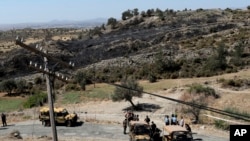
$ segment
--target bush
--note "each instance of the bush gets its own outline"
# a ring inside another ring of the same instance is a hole
[[[157,81],[157,80],[156,76],[155,76],[151,74],[151,75],[148,76],[148,79],[150,83],[153,83]]]
[[[227,107],[223,110],[226,112],[231,113],[237,115],[241,115],[245,117],[250,117],[250,113],[249,113],[245,111],[241,111],[238,109],[234,107]]]
[[[230,80],[226,80],[222,82],[222,86],[225,87],[240,87],[244,85],[244,84],[243,80],[239,79],[233,80],[235,79],[228,79]]]
[[[26,102],[24,102],[24,108],[31,108],[35,106],[39,106],[37,105],[42,104],[46,102],[47,100],[47,94],[45,93],[39,92],[37,93],[36,93],[28,98]]]
[[[77,84],[73,84],[71,83],[66,86],[66,91],[70,91],[74,90],[79,91],[80,89]]]
[[[225,130],[229,130],[230,126],[229,124],[224,121],[220,120],[215,120],[214,123],[216,128],[222,129]]]
[[[219,97],[218,93],[217,95],[214,89],[209,87],[205,87],[199,84],[194,84],[190,86],[189,91],[191,93],[199,93],[197,94],[202,93],[206,95],[204,96],[213,96],[215,98],[219,98]]]

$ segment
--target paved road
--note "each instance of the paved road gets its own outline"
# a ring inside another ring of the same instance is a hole
[[[57,126],[57,131],[59,139],[60,138],[64,138],[64,137],[68,138],[73,137],[78,137],[84,139],[97,139],[101,138],[106,139],[120,141],[128,141],[129,139],[128,135],[124,135],[122,129],[121,125],[107,124],[82,123],[84,124],[74,127]],[[47,136],[52,136],[51,132],[52,132],[51,128],[42,126],[40,122],[38,121],[29,121],[25,122],[22,122],[10,125],[6,127],[0,127],[0,136],[4,136],[8,135],[11,131],[15,130],[19,130],[21,132],[21,136],[24,137],[29,137],[33,136],[37,137],[46,135]],[[200,135],[194,135],[194,138],[201,138],[205,141],[227,141],[230,139],[218,137],[202,135],[198,134]]]

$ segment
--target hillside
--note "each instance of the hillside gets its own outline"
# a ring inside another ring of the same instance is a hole
[[[149,74],[145,73],[150,71],[156,78],[165,78],[209,76],[227,72],[234,72],[249,64],[249,33],[249,10],[235,10],[227,9],[223,10],[219,9],[207,10],[199,9],[191,11],[187,10],[179,11],[168,10],[164,11],[157,9],[146,13],[142,11],[139,15],[128,17],[124,20],[113,23],[109,21],[104,25],[91,29],[84,29],[80,30],[74,29],[26,29],[7,32],[3,32],[1,38],[2,49],[1,56],[1,60],[2,64],[0,70],[1,77],[25,74],[29,73],[31,69],[25,69],[30,59],[41,63],[40,58],[15,45],[13,41],[15,35],[24,36],[28,44],[35,47],[35,43],[39,43],[43,46],[48,49],[50,53],[64,61],[75,61],[77,68],[85,68],[94,64],[100,71],[96,77],[102,82],[107,72],[111,73],[116,72],[116,77],[109,81],[118,81],[121,76],[122,72],[120,72],[121,68],[130,75],[132,74],[139,78],[146,79]],[[215,57],[218,52],[219,47],[225,48],[226,52],[223,54],[226,62],[217,67],[212,67],[211,58]],[[240,49],[241,53],[235,56],[235,52]],[[210,64],[208,68],[204,67]]]

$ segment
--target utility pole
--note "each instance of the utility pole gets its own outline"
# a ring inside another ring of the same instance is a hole
[[[57,62],[55,66],[60,63],[60,64],[69,68],[70,68],[74,67],[74,63],[70,62],[68,64],[62,61],[47,54],[47,51],[42,49],[42,47],[40,47],[37,45],[36,47],[32,47],[27,45],[23,43],[23,38],[21,39],[20,40],[17,36],[16,40],[16,44],[24,48],[41,56],[44,58],[44,68],[43,70],[41,65],[40,68],[38,68],[36,62],[34,66],[33,66],[32,62],[30,62],[30,66],[39,71],[45,74],[46,78],[47,89],[48,101],[49,107],[50,123],[52,130],[53,141],[58,141],[57,132],[55,123],[54,112],[54,108],[53,104],[54,100],[52,96],[53,88],[52,84],[54,84],[54,78],[58,78],[58,79],[63,81],[66,82],[68,81],[68,78],[63,76],[63,74],[61,78],[60,75],[61,74],[55,75],[54,71],[55,71],[53,67],[52,70],[49,69],[48,64],[49,63],[48,59],[52,60],[55,62]]]
[[[57,132],[55,124],[54,111],[54,106],[53,104],[54,100],[52,98],[52,86],[50,74],[45,74],[46,78],[47,92],[48,98],[49,108],[50,122],[52,129],[53,140],[56,141],[58,141]],[[46,65],[48,65],[48,61],[47,57],[44,57],[45,68],[46,69],[44,70],[49,72],[48,66]]]

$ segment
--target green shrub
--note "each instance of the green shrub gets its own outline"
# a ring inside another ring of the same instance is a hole
[[[65,89],[67,90],[65,91],[70,91],[75,90],[79,91],[80,89],[77,84],[75,84],[69,83],[71,84],[67,84]]]
[[[238,109],[234,107],[227,107],[223,110],[226,112],[227,112],[237,115],[241,115],[247,117],[249,117],[250,119],[250,113],[249,113],[245,111],[241,111]]]
[[[155,76],[151,74],[152,75],[148,75],[148,79],[150,83],[153,83],[157,81],[157,80],[156,76]]]
[[[35,93],[35,94],[30,96],[27,100],[27,101],[24,102],[23,107],[26,108],[31,108],[40,104],[41,103],[45,103],[47,100],[47,95],[46,93],[38,92],[39,93]]]
[[[71,93],[66,93],[63,97],[63,103],[67,104],[74,103],[79,103],[80,101],[80,93],[78,92],[69,92]]]
[[[220,120],[215,120],[214,123],[216,128],[225,130],[229,130],[230,126],[227,122]]]
[[[209,87],[205,87],[202,85],[198,84],[194,84],[190,86],[189,91],[191,93],[202,93],[206,95],[207,96],[213,96],[215,98],[219,98],[219,97],[218,93],[217,95],[214,89]]]

